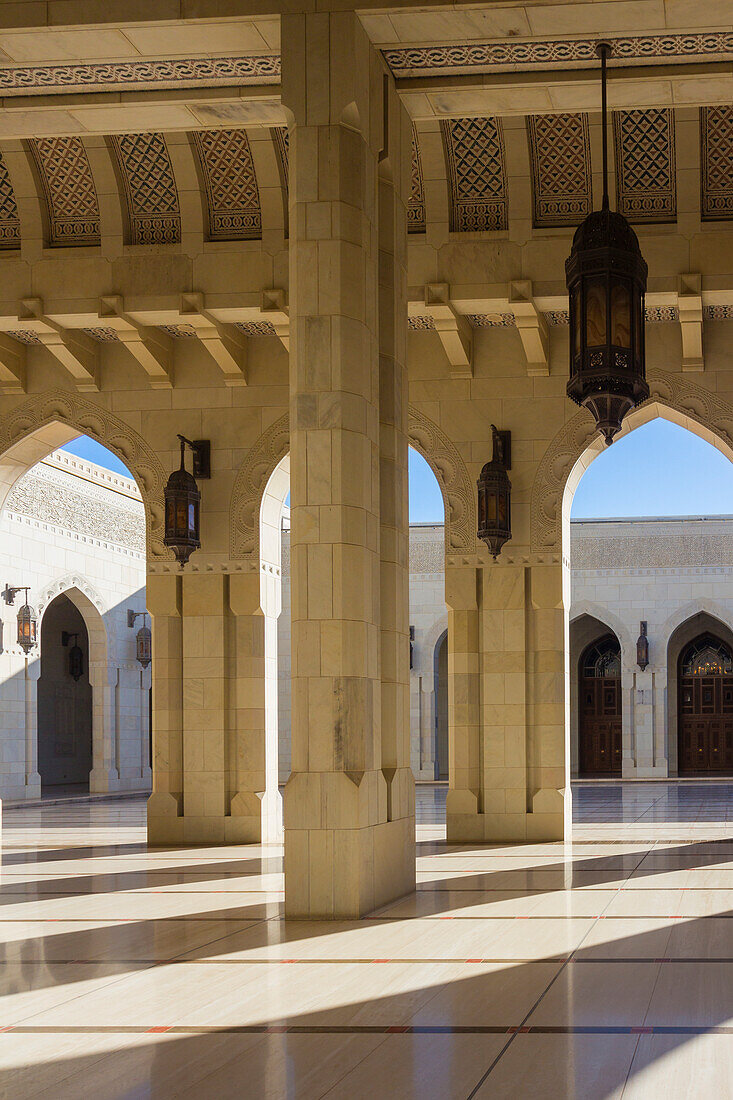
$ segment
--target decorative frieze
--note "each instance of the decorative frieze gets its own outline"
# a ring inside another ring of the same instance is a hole
[[[209,240],[261,239],[262,225],[259,193],[251,151],[246,131],[242,129],[197,132],[193,136],[194,146],[197,152],[207,199],[208,234]]]
[[[20,244],[20,223],[17,206],[12,183],[4,158],[0,154],[0,250],[19,248]]]
[[[142,133],[115,136],[110,139],[116,157],[125,198],[128,228],[128,244],[171,244],[180,242],[181,224],[178,195],[170,158],[164,136],[159,133]]]
[[[590,213],[592,184],[588,116],[584,114],[561,113],[554,115],[530,115],[526,120],[532,178],[533,204],[533,223],[536,228],[577,225]]]
[[[425,205],[422,166],[417,132],[414,123],[412,129],[411,160],[411,191],[407,209],[408,233],[421,233],[425,231],[426,225]]]
[[[277,335],[274,325],[268,321],[255,321],[253,322],[235,322],[234,327],[245,334],[250,337],[261,337]]]
[[[441,129],[444,145],[450,194],[450,230],[454,232],[472,232],[506,230],[508,221],[507,208],[507,187],[502,127],[499,118],[441,119]]]

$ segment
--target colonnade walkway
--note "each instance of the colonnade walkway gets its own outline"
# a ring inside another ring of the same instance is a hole
[[[581,785],[573,842],[479,848],[446,846],[440,817],[441,789],[418,787],[418,892],[356,922],[285,922],[279,848],[146,849],[144,799],[10,809],[5,815],[0,924],[0,1095],[64,1098],[178,1097],[487,1098],[711,1097],[733,1096],[733,825],[727,823],[733,784]],[[691,810],[696,801],[721,808],[716,821]]]

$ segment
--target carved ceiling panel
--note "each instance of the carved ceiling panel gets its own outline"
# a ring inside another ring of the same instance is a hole
[[[208,217],[208,236],[210,240],[261,239],[262,223],[259,193],[250,146],[244,129],[229,129],[195,133],[193,137],[206,193]]]
[[[526,118],[530,157],[533,195],[533,225],[538,228],[577,225],[590,212],[592,203],[592,187],[588,116],[584,114],[563,113],[554,115],[533,115]]]
[[[456,232],[503,230],[507,229],[507,189],[503,135],[500,119],[491,117],[441,120],[441,130],[444,144],[450,193],[450,230]]]
[[[12,249],[20,247],[20,224],[16,200],[12,183],[8,170],[2,155],[0,155],[0,249]]]
[[[701,215],[704,220],[717,220],[733,217],[733,107],[728,106],[701,107],[700,114],[701,154]]]
[[[128,226],[128,244],[163,244],[180,243],[181,223],[178,195],[171,162],[164,136],[159,133],[139,133],[111,137],[111,143],[116,157],[125,197]]]
[[[411,191],[407,209],[408,227],[408,233],[420,233],[425,232],[426,222],[422,166],[417,131],[413,123],[412,128],[411,157]]]
[[[664,108],[613,112],[613,119],[616,159],[617,198],[619,211],[632,222],[656,222],[673,221],[676,217],[676,169],[674,119],[672,110]]]
[[[100,218],[97,194],[87,153],[80,137],[69,136],[33,139],[29,143],[40,181],[46,208],[49,245],[54,246],[100,245]]]

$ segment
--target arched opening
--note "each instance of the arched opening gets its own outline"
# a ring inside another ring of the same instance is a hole
[[[670,775],[684,777],[712,775],[733,775],[733,677],[731,661],[733,657],[733,629],[720,618],[707,611],[702,610],[688,616],[670,632],[667,648],[668,690],[668,747]]]
[[[34,429],[0,455],[0,587],[16,591],[0,602],[0,713],[7,716],[0,730],[3,759],[15,761],[11,769],[0,768],[0,797],[12,803],[67,792],[149,791],[151,784],[151,668],[143,669],[136,659],[136,635],[145,614],[146,510],[142,491],[130,470],[115,453],[66,423],[51,422]],[[17,613],[26,600],[36,610],[39,643],[26,654],[17,641]],[[70,669],[71,652],[80,658],[81,673],[75,678]]]
[[[654,401],[629,415],[621,435],[607,451],[594,438],[572,468],[565,486],[562,507],[564,594],[566,613],[566,761],[568,777],[592,782],[661,779],[725,772],[727,747],[722,742],[724,672],[711,688],[715,709],[701,716],[703,677],[691,685],[681,674],[683,649],[708,630],[733,650],[733,637],[699,620],[692,626],[680,609],[697,601],[716,603],[710,575],[726,568],[724,546],[728,528],[733,536],[733,483],[730,447],[699,423]],[[696,720],[703,746],[693,739],[687,718]],[[690,743],[705,766],[693,770]]]
[[[88,792],[93,760],[93,700],[89,672],[90,651],[88,634],[83,616],[66,594],[60,594],[47,606],[41,625],[40,663],[41,670],[38,682],[38,766],[42,795],[48,794],[52,788],[63,788],[70,792]]]

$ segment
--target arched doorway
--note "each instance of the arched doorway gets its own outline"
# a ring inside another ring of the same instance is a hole
[[[621,775],[622,751],[621,655],[619,642],[613,634],[609,634],[585,648],[580,660],[579,678],[579,776]]]
[[[38,684],[38,770],[41,777],[42,793],[48,793],[48,787],[73,787],[88,791],[93,759],[93,695],[89,677],[89,639],[84,619],[67,595],[61,594],[50,603],[43,616],[41,627],[41,672]],[[81,657],[74,651],[77,646]]]
[[[728,644],[712,633],[706,632],[689,643],[680,655],[678,674],[678,766],[680,775],[727,774],[733,773],[733,652]]]

